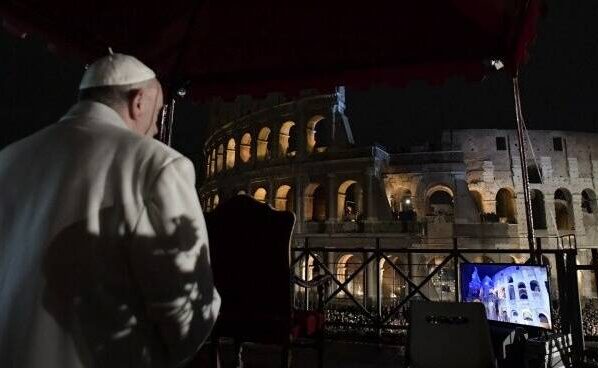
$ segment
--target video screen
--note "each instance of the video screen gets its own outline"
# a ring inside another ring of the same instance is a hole
[[[552,329],[552,320],[551,315],[549,281],[546,267],[534,265],[463,263],[460,265],[461,287],[461,300],[465,302],[480,302],[485,305],[487,320],[531,326],[547,329]]]

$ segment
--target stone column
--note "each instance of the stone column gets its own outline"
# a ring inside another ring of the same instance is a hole
[[[298,234],[299,233],[303,232],[304,212],[304,198],[305,178],[301,176],[296,176],[294,179],[294,186],[293,190],[294,200],[294,212],[296,217],[295,230]]]
[[[331,173],[327,174],[328,203],[327,204],[327,223],[331,224],[338,222],[337,209],[337,195],[338,191],[337,184],[337,179],[336,174]]]
[[[373,222],[377,221],[377,217],[375,212],[374,193],[375,167],[369,167],[366,171],[364,175],[364,189],[365,193],[366,213],[366,222]]]
[[[377,277],[378,275],[376,267],[378,266],[375,258],[365,267],[364,272],[367,272],[366,279],[366,283],[364,293],[367,293],[367,297],[368,303],[366,307],[370,307],[372,308],[376,306],[377,286]],[[374,254],[370,252],[365,254],[365,259],[367,259]],[[380,290],[380,298],[382,293]]]

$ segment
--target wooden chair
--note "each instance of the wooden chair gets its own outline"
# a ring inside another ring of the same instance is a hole
[[[281,366],[287,368],[290,364],[290,348],[293,341],[294,319],[291,298],[290,242],[295,219],[294,213],[286,211],[278,211],[245,195],[240,195],[220,204],[213,212],[206,214],[206,219],[210,244],[210,253],[215,285],[222,298],[220,313],[212,334],[212,357],[213,367],[217,366],[219,359],[219,337],[228,337],[234,340],[236,360],[242,343],[248,342],[282,345]]]

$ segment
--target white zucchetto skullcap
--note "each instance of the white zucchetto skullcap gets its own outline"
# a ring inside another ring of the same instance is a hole
[[[138,83],[156,78],[155,73],[148,67],[136,58],[125,54],[114,53],[101,58],[88,67],[83,76],[79,86],[79,90],[93,87],[112,86],[117,86]]]

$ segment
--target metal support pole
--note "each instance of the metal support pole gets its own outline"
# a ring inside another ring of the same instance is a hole
[[[381,338],[381,331],[382,309],[382,304],[381,281],[381,277],[380,266],[381,254],[380,239],[378,236],[376,239],[376,301],[376,312],[377,310],[376,326],[378,338]]]
[[[568,288],[568,309],[570,317],[570,325],[572,337],[573,355],[575,363],[580,363],[584,353],[585,347],[581,309],[579,295],[579,291],[577,269],[576,258],[577,252],[573,250],[566,253],[566,260]]]
[[[530,259],[532,260],[532,264],[537,263],[538,260],[535,253],[535,239],[530,192],[526,158],[524,142],[523,131],[524,120],[522,111],[518,75],[518,71],[512,80],[513,84],[514,99],[516,116],[519,153],[521,164],[523,191],[525,206],[526,220],[528,231],[528,241],[530,252]]]
[[[460,300],[460,288],[459,269],[458,264],[459,266],[458,245],[458,241],[457,237],[453,237],[453,258],[454,266],[453,264],[454,269],[455,291],[455,302],[459,302]]]
[[[309,263],[309,252],[308,239],[306,236],[304,243],[304,252],[305,258],[304,269],[305,281],[309,281],[308,279]],[[305,286],[304,289],[304,306],[305,310],[309,310],[309,290],[307,286]]]
[[[598,290],[598,249],[593,249],[591,250],[592,262],[593,269],[592,271],[594,275],[594,280],[596,289]]]

